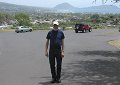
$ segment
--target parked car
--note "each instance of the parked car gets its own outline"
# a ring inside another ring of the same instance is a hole
[[[75,33],[78,33],[78,31],[82,31],[83,33],[87,32],[91,32],[92,31],[92,27],[86,24],[75,24]]]
[[[15,32],[17,33],[28,32],[32,32],[34,30],[30,27],[26,26],[20,26],[16,28]]]
[[[120,26],[118,30],[120,33]]]

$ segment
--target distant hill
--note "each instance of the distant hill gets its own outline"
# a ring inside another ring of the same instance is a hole
[[[68,3],[61,3],[63,4],[59,4],[54,7],[54,9],[58,10],[62,12],[75,12],[79,9],[78,8],[73,6]]]
[[[113,5],[101,5],[99,6],[95,6],[89,7],[87,8],[98,9],[119,9],[117,6]]]
[[[116,7],[118,6],[110,5],[105,5],[95,6],[82,8],[78,8],[71,5],[67,3],[61,3],[63,4],[59,4],[54,7],[54,9],[58,9],[57,10],[65,12],[65,10],[69,12],[75,12],[88,13],[120,13],[120,8]]]
[[[11,13],[20,12],[35,13],[39,12],[40,13],[44,13],[48,12],[46,13],[53,12],[63,12],[67,13],[65,12],[81,13],[112,13],[116,14],[114,13],[119,13],[120,15],[120,8],[116,7],[118,6],[111,5],[107,5],[95,6],[83,8],[78,8],[73,6],[68,3],[64,3],[56,5],[54,8],[50,8],[38,7],[29,6],[19,5],[12,4],[0,2],[0,12],[6,12]]]
[[[12,4],[1,2],[0,3],[0,12],[7,12],[11,13],[18,12],[26,12],[30,13],[39,12],[47,12],[51,11],[51,9],[40,7],[34,7],[30,6],[18,5]]]
[[[63,4],[59,4],[54,7],[54,9],[61,9],[66,10],[64,9],[68,10],[66,9],[72,10],[70,9],[75,9],[77,8],[73,6],[68,3],[61,3]]]
[[[86,12],[99,13],[111,13],[115,14],[116,13],[120,13],[120,8],[116,7],[118,6],[112,5],[99,5],[101,6],[96,6],[83,8],[80,8],[78,12]]]

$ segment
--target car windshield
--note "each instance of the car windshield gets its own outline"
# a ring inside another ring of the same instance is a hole
[[[77,24],[76,23],[75,28],[80,27],[84,26],[82,25],[84,24]]]

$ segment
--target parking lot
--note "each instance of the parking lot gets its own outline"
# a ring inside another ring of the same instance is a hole
[[[59,85],[120,85],[120,57],[120,53],[119,49],[107,43],[112,40],[120,39],[120,34],[117,29],[100,29],[98,30],[92,30],[92,32],[86,33],[76,33],[73,31],[64,31],[65,35],[65,57],[63,60],[62,79],[62,83]],[[14,32],[1,32],[0,35],[0,85],[49,85],[49,81],[51,80],[51,76],[49,66],[48,59],[44,55],[46,36],[48,31],[39,31],[37,32],[16,33]]]

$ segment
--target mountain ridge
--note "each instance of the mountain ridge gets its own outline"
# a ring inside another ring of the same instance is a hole
[[[61,10],[61,11],[64,10],[68,10],[74,12],[83,12],[81,13],[85,12],[86,14],[86,12],[91,13],[120,13],[120,8],[116,7],[118,6],[112,5],[104,5],[94,6],[81,8],[75,7],[67,3],[61,3],[63,4],[59,4],[54,7],[54,9]],[[70,8],[69,9],[69,7],[70,7]],[[64,8],[64,9],[63,10],[63,8]]]
[[[119,13],[120,15],[120,8],[116,7],[118,6],[110,5],[106,5],[94,6],[81,8],[75,7],[70,4],[65,2],[66,3],[63,3],[59,4],[52,8],[38,7],[30,6],[20,5],[12,4],[1,2],[0,3],[0,11],[3,12],[1,11],[6,12],[18,12],[22,11],[27,12],[66,12],[81,13]]]
[[[41,12],[46,11],[50,11],[50,9],[49,8],[39,7],[30,6],[20,5],[13,4],[2,2],[0,2],[0,11],[3,12],[34,12],[43,11]]]

